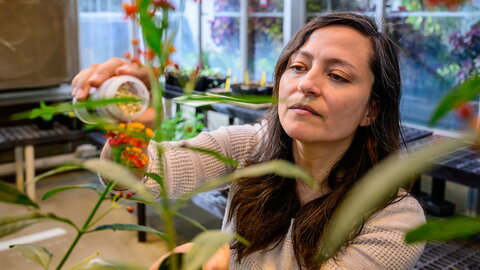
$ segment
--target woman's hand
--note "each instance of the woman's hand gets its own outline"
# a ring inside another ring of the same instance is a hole
[[[221,248],[219,248],[213,256],[203,265],[202,270],[229,270],[230,253],[230,249],[228,244],[224,244]],[[184,253],[188,252],[193,245],[193,243],[186,243],[175,248],[174,251],[176,253]],[[150,267],[150,270],[157,270],[163,260],[165,260],[171,253],[166,253]]]
[[[74,78],[72,82],[72,94],[76,99],[80,101],[88,98],[89,92],[92,87],[97,88],[106,80],[111,77],[119,75],[131,75],[141,79],[149,88],[149,78],[148,69],[143,65],[136,63],[131,63],[124,59],[118,58],[112,58],[101,64],[93,64],[88,68],[79,72]]]
[[[121,75],[130,75],[139,78],[149,89],[149,76],[148,69],[143,65],[136,63],[131,63],[124,59],[118,58],[112,58],[101,64],[93,64],[88,68],[79,72],[72,81],[72,95],[79,101],[87,99],[91,88],[97,88],[110,77]],[[134,120],[145,124],[148,128],[153,128],[156,116],[153,108],[149,107],[144,113]]]

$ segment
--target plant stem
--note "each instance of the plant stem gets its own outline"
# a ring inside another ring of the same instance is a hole
[[[56,270],[60,270],[61,268],[64,264],[70,255],[73,249],[76,245],[79,240],[83,234],[83,232],[79,231],[81,232],[78,232],[76,237],[63,257],[61,261],[57,267]]]
[[[172,261],[171,270],[177,270],[179,267],[178,263],[177,256],[173,251],[173,250],[176,246],[176,233],[173,220],[173,215],[170,209],[170,208],[168,201],[164,207],[163,216],[163,217],[165,225],[165,231],[170,241],[168,241],[168,246],[170,253],[171,251]]]
[[[81,231],[84,232],[85,232],[88,227],[89,224],[93,217],[96,213],[106,194],[111,191],[114,185],[114,182],[109,182],[106,187],[105,189],[100,196],[98,200],[87,219],[82,227]]]
[[[107,186],[100,196],[81,229],[77,234],[76,238],[74,239],[69,248],[56,268],[56,270],[60,270],[70,255],[72,251],[78,242],[79,240],[86,231],[88,227],[90,222],[97,211],[104,198],[107,193],[111,191],[114,185],[115,185],[114,182],[109,182]]]
[[[103,218],[113,210],[115,209],[112,205],[111,207],[99,216],[89,224],[87,228],[85,228],[85,231],[89,230],[90,228]]]

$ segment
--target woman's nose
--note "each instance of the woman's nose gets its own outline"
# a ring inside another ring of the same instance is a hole
[[[298,91],[305,95],[306,96],[318,96],[321,94],[322,84],[323,84],[321,76],[322,75],[318,72],[313,71],[315,70],[310,70],[301,78],[297,86]]]

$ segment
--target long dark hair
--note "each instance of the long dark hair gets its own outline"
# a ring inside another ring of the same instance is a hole
[[[294,253],[299,267],[313,268],[318,267],[314,261],[320,238],[341,199],[359,178],[382,159],[399,148],[400,125],[399,120],[399,105],[401,93],[400,77],[396,45],[384,34],[379,31],[374,20],[366,16],[353,13],[337,13],[317,17],[304,26],[285,47],[276,65],[274,77],[274,96],[278,97],[280,79],[287,67],[290,57],[302,47],[314,31],[320,28],[332,25],[338,25],[351,27],[370,39],[373,53],[370,59],[370,68],[374,75],[374,80],[369,103],[370,109],[375,109],[376,117],[373,123],[365,127],[358,127],[352,143],[342,158],[334,165],[327,178],[327,182],[332,192],[301,206],[296,190],[296,182],[274,175],[243,179],[239,180],[235,183],[237,190],[232,199],[228,222],[234,220],[237,233],[250,240],[252,245],[248,247],[236,242],[231,246],[237,252],[237,262],[256,251],[274,248],[285,238],[294,217],[294,224],[292,233]],[[255,164],[266,160],[279,159],[293,161],[292,140],[286,133],[279,122],[278,105],[273,105],[266,116],[268,129],[260,151],[246,164]]]

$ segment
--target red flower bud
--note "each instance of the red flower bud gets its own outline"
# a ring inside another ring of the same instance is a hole
[[[133,196],[133,193],[131,192],[127,192],[125,195],[126,198],[129,198]]]
[[[459,116],[463,119],[467,119],[471,117],[473,114],[473,109],[472,105],[466,103],[458,107],[456,111]]]
[[[132,206],[127,206],[126,209],[129,213],[133,213],[134,209]]]

